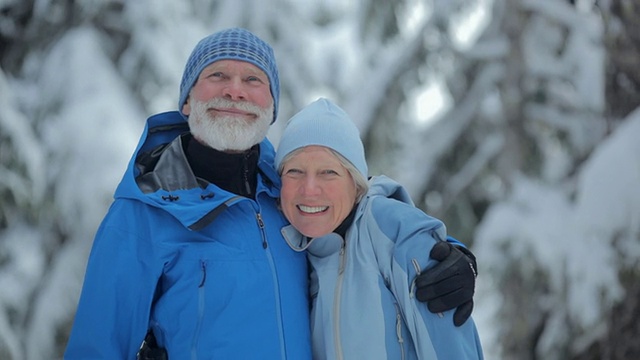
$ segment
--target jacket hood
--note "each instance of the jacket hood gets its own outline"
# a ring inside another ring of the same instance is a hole
[[[114,199],[127,199],[139,201],[167,212],[180,221],[184,226],[195,230],[207,225],[225,208],[246,198],[224,191],[214,185],[195,177],[191,170],[183,150],[181,135],[189,132],[188,124],[177,110],[154,115],[147,119],[144,130],[123,177],[115,192]],[[256,190],[256,196],[263,192],[274,198],[279,197],[280,179],[273,167],[274,149],[270,142],[266,139],[260,143],[260,157],[258,163],[260,181]]]
[[[409,194],[404,187],[394,180],[384,175],[380,175],[371,178],[369,182],[369,190],[366,197],[381,196],[397,200],[415,206]]]

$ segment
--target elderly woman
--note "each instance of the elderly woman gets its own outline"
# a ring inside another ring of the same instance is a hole
[[[474,322],[470,320],[457,328],[452,321],[453,311],[437,314],[432,313],[415,298],[415,279],[421,270],[436,265],[425,250],[446,239],[445,224],[414,207],[406,191],[391,179],[381,176],[367,180],[367,165],[358,130],[345,112],[326,99],[320,99],[303,109],[289,121],[280,141],[275,162],[282,179],[281,208],[291,224],[282,230],[291,248],[298,251],[306,250],[311,269],[312,324],[313,359],[483,359],[483,354]]]

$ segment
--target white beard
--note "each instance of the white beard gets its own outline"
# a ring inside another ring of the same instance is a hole
[[[259,143],[265,138],[272,120],[273,112],[273,103],[265,109],[247,102],[232,101],[222,98],[216,98],[205,102],[190,98],[191,113],[188,118],[190,130],[194,137],[217,151],[244,151]],[[257,118],[251,122],[234,116],[211,116],[206,110],[214,107],[229,108],[235,108],[257,114]]]

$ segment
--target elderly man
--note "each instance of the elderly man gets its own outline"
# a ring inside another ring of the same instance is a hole
[[[278,208],[280,181],[273,164],[274,149],[266,137],[269,126],[276,119],[279,99],[279,79],[272,48],[248,30],[233,28],[214,33],[199,42],[188,59],[180,87],[179,110],[150,116],[135,153],[115,193],[115,199],[96,234],[73,327],[65,355],[65,359],[134,359],[146,335],[163,353],[157,358],[284,359],[310,359],[308,276],[305,254],[290,250],[279,231],[288,224]],[[467,266],[471,260],[456,250],[442,262],[443,267],[434,280],[425,282],[425,290],[446,274],[454,274],[457,263]],[[449,280],[464,284],[462,294],[446,304],[451,308],[472,301],[474,276],[468,275],[465,282]]]

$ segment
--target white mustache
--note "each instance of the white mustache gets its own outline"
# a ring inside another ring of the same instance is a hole
[[[232,108],[252,113],[259,114],[263,109],[258,106],[246,101],[234,101],[223,98],[217,97],[219,98],[214,98],[206,102],[206,107],[213,108]]]

